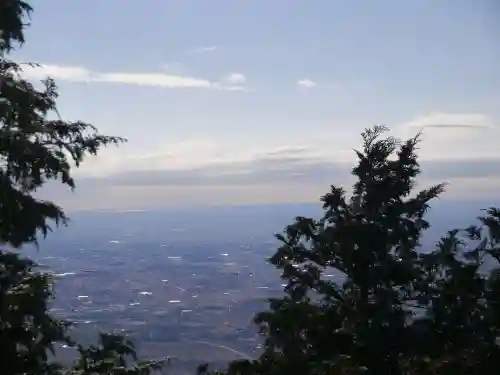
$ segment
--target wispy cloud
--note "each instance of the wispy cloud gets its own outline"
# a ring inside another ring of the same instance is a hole
[[[247,80],[245,76],[241,73],[232,73],[222,78],[220,82],[216,84],[223,86],[226,90],[233,91],[242,91],[246,90],[246,86]]]
[[[160,73],[135,73],[117,72],[115,73],[105,73],[95,76],[91,81],[98,82],[105,82],[114,83],[131,84],[145,86],[153,86],[172,89],[175,88],[200,88],[209,89],[213,87],[213,83],[209,80],[191,77],[171,75]]]
[[[418,132],[422,132],[421,142],[419,146],[419,155],[425,160],[446,158],[461,159],[487,159],[500,157],[496,140],[500,135],[500,127],[495,119],[483,113],[436,112],[416,117],[409,121],[405,122],[394,128],[396,135],[404,139],[415,136]]]
[[[230,154],[219,153],[215,144],[201,140],[194,140],[179,145],[176,150],[173,146],[167,151],[145,155],[141,157],[133,156],[122,160],[100,176],[90,177],[81,176],[79,180],[85,185],[130,186],[247,186],[266,184],[322,184],[325,188],[330,184],[348,185],[352,182],[351,169],[356,161],[354,152],[350,152],[350,158],[344,153],[328,154],[311,146],[289,145],[250,153]],[[500,178],[500,156],[487,158],[461,158],[429,159],[421,161],[424,181],[452,181],[458,179]]]
[[[221,49],[217,46],[213,45],[209,46],[206,46],[198,47],[193,50],[193,53],[198,54],[211,53],[219,50]]]
[[[203,166],[172,170],[172,169],[125,171],[107,175],[100,178],[77,178],[76,195],[71,195],[59,185],[47,185],[41,193],[43,198],[55,199],[66,207],[72,209],[134,208],[142,209],[194,204],[239,204],[295,202],[314,201],[328,190],[329,185],[343,186],[348,192],[354,181],[350,173],[353,163],[340,160],[325,160],[293,154],[282,157],[276,157],[271,160],[265,154],[251,160],[235,162],[215,163]],[[464,159],[448,160],[431,160],[422,162],[423,175],[419,182],[422,187],[439,182],[450,182],[446,196],[461,196],[469,198],[476,198],[494,197],[500,186],[500,158],[475,160]]]
[[[401,127],[406,129],[417,130],[422,130],[428,128],[470,129],[484,129],[492,127],[492,121],[486,115],[477,113],[453,113],[436,112],[419,117],[411,121],[402,124]]]
[[[219,81],[202,78],[170,74],[159,72],[102,72],[92,71],[86,68],[77,66],[66,66],[45,64],[38,66],[24,68],[23,74],[26,78],[33,79],[42,79],[49,76],[55,79],[71,82],[89,82],[112,83],[157,87],[169,89],[189,88],[223,90],[232,91],[243,90],[245,87],[246,79],[242,74],[230,75],[231,80],[225,78]]]
[[[208,168],[221,168],[228,171],[232,166],[239,167],[245,170],[250,163],[275,165],[281,161],[291,162],[294,160],[306,162],[317,160],[346,160],[346,153],[338,150],[334,152],[324,147],[319,148],[314,145],[285,145],[266,148],[258,148],[239,147],[203,139],[188,139],[181,142],[168,143],[147,153],[134,153],[118,149],[104,149],[101,156],[88,159],[78,171],[85,175],[110,175],[124,170],[143,171],[164,170],[177,171]],[[347,160],[352,160],[353,153],[349,152]]]
[[[279,184],[290,183],[324,184],[325,188],[331,183],[344,185],[352,180],[350,173],[353,164],[344,161],[313,159],[296,155],[287,157],[269,159],[263,158],[239,163],[215,164],[204,167],[180,170],[135,171],[121,173],[106,177],[102,182],[113,185],[141,185],[152,186],[163,185],[168,186],[191,185],[257,185],[265,183]],[[500,158],[494,159],[430,160],[422,162],[423,176],[426,180],[435,180],[448,181],[457,179],[494,178],[500,178]]]
[[[167,146],[162,150],[145,155],[130,156],[110,163],[108,169],[101,172],[101,177],[93,178],[88,180],[98,184],[121,186],[125,185],[172,186],[201,184],[212,185],[253,185],[265,183],[311,182],[328,184],[331,178],[348,177],[351,166],[341,155],[330,155],[311,146],[301,145],[291,145],[244,152],[232,150],[222,150],[214,143],[199,138],[176,145]],[[86,180],[83,175],[81,179]]]
[[[252,148],[200,138],[170,143],[148,153],[132,153],[128,150],[105,149],[100,157],[88,159],[77,177],[78,185],[77,194],[81,206],[101,204],[108,205],[112,203],[119,207],[136,206],[142,208],[146,203],[152,207],[166,203],[176,204],[183,200],[191,202],[190,195],[202,203],[226,202],[237,203],[247,203],[263,199],[270,202],[312,199],[325,192],[330,184],[343,186],[349,190],[353,180],[351,169],[356,162],[356,154],[351,150],[356,144],[332,146],[331,142],[322,142],[274,145]],[[434,143],[432,138],[425,138],[422,144],[433,149],[423,153],[429,157],[421,159],[423,174],[419,182],[425,186],[437,182],[450,182],[452,191],[459,190],[465,195],[477,197],[491,190],[490,180],[500,181],[500,154],[495,147],[491,154],[477,155],[474,150],[452,140],[443,145]],[[51,188],[45,191],[59,199],[61,191]],[[469,186],[469,193],[464,193],[464,186]],[[484,148],[483,142],[478,147]]]
[[[95,75],[89,70],[83,67],[77,66],[68,66],[45,64],[35,66],[24,66],[22,74],[25,77],[31,79],[43,79],[48,76],[59,79],[74,82],[87,82],[93,79]]]
[[[303,78],[305,79],[299,79],[297,82],[297,87],[304,89],[311,89],[317,87],[317,83],[314,81],[308,78]]]
[[[114,158],[107,155],[100,161],[83,166],[92,173],[98,173],[106,178],[96,180],[107,184],[132,185],[171,185],[175,186],[196,184],[217,185],[250,185],[266,183],[291,183],[328,184],[337,181],[343,183],[350,180],[350,171],[356,160],[356,155],[348,147],[338,146],[333,152],[327,143],[277,145],[273,147],[250,149],[232,147],[205,139],[191,139],[183,142],[167,144],[153,152],[146,154],[129,154],[123,155],[115,154]],[[422,165],[425,179],[440,179],[445,180],[463,178],[500,177],[500,153],[476,156],[472,153],[467,153],[460,143],[455,153],[453,142],[447,144],[446,153],[438,153],[422,159]],[[436,147],[431,139],[425,139],[422,144]]]

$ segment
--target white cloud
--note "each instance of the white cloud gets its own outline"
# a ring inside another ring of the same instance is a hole
[[[24,68],[23,76],[29,79],[42,79],[49,76],[57,80],[73,82],[98,82],[117,83],[166,88],[171,89],[184,88],[210,89],[232,91],[244,90],[246,81],[245,77],[240,73],[229,75],[230,79],[225,79],[220,82],[207,79],[180,75],[168,74],[160,72],[100,72],[92,71],[83,67],[73,66],[49,65],[43,65]]]
[[[428,128],[454,128],[455,130],[462,129],[472,129],[491,128],[492,124],[491,120],[486,115],[477,113],[451,113],[436,112],[419,117],[411,121],[402,124],[401,127],[407,129],[419,131]]]
[[[223,197],[241,203],[251,203],[255,197],[264,192],[268,200],[275,203],[281,200],[315,199],[320,193],[326,192],[329,184],[341,185],[349,189],[353,181],[350,171],[357,160],[352,149],[359,147],[360,141],[342,142],[334,139],[313,141],[305,143],[244,146],[230,142],[220,142],[210,139],[199,138],[167,143],[147,153],[137,149],[128,149],[134,145],[128,144],[117,149],[113,148],[103,150],[99,157],[89,158],[78,172],[77,180],[78,184],[77,194],[88,191],[88,200],[92,201],[97,195],[104,205],[116,200],[118,191],[123,191],[122,209],[134,201],[129,194],[133,191],[141,192],[138,197],[150,199],[151,205],[169,202],[177,203],[189,201],[189,194],[180,196],[181,192],[189,191],[203,202],[212,204]],[[469,197],[480,197],[495,190],[488,185],[488,179],[498,180],[500,176],[500,154],[495,143],[498,136],[491,133],[475,132],[484,138],[464,139],[456,138],[437,140],[432,132],[426,132],[418,152],[422,159],[423,176],[419,180],[424,187],[431,183],[446,181],[451,182],[451,193],[470,191]],[[439,131],[454,132],[455,128],[449,127],[445,129],[438,127]],[[138,208],[142,208],[143,201],[137,198]],[[494,129],[479,127],[488,132]],[[290,189],[301,194],[291,194]]]
[[[153,86],[167,88],[203,88],[207,89],[212,88],[213,83],[208,80],[191,77],[170,75],[162,73],[123,73],[118,72],[114,73],[106,73],[98,75],[92,80],[96,82],[108,82],[146,86]]]
[[[197,54],[209,53],[214,52],[219,50],[219,47],[213,45],[211,46],[206,46],[195,48],[193,52]]]
[[[59,79],[64,80],[76,82],[84,82],[92,80],[93,73],[89,70],[83,67],[75,66],[42,65],[36,66],[24,66],[22,75],[28,78],[33,79],[38,79],[40,80],[45,78],[48,76]]]
[[[297,86],[300,88],[308,89],[315,88],[317,85],[317,83],[310,79],[306,78],[305,78],[297,81]]]
[[[228,91],[242,91],[246,90],[246,86],[247,80],[244,74],[240,73],[232,73],[224,77],[222,77],[221,81],[215,84],[215,88],[219,88]]]
[[[417,117],[396,127],[395,132],[397,136],[404,139],[415,136],[418,132],[422,132],[419,154],[423,159],[438,159],[483,158],[500,157],[496,141],[500,133],[500,128],[496,126],[495,121],[484,113],[457,113],[436,112]]]
[[[82,166],[92,173],[83,173],[78,176],[79,186],[84,189],[91,187],[135,187],[139,186],[165,188],[184,187],[218,187],[222,189],[229,187],[247,188],[264,184],[271,186],[322,186],[324,190],[332,183],[342,185],[348,189],[352,182],[351,169],[357,161],[353,150],[337,150],[333,154],[330,148],[322,147],[318,144],[305,145],[301,144],[249,149],[244,150],[204,139],[194,139],[181,142],[168,144],[149,154],[130,155],[126,152],[114,154],[112,158],[105,154]],[[425,186],[430,182],[473,180],[478,181],[476,188],[480,188],[485,178],[500,178],[500,155],[495,156],[490,158],[470,158],[468,154],[461,157],[426,159],[422,162],[423,175],[421,181]]]
[[[158,170],[164,169],[177,170],[187,169],[202,166],[216,161],[220,153],[216,143],[206,139],[187,139],[179,142],[172,142],[168,143],[148,154],[138,154],[130,156],[127,159],[132,169],[141,170],[147,169]],[[126,166],[124,164],[120,169]]]
[[[126,170],[131,171],[139,171],[147,170],[151,171],[164,170],[175,171],[202,167],[213,163],[228,157],[226,152],[221,151],[216,143],[206,139],[187,139],[177,142],[169,142],[151,150],[146,152],[139,152],[128,148],[129,144],[125,144],[118,148],[106,148],[101,150],[98,156],[90,156],[75,172],[82,176],[104,176]]]
[[[217,83],[214,87],[226,91],[245,91],[248,89],[243,85],[222,85]]]
[[[112,148],[102,150],[98,157],[90,157],[78,170],[78,174],[85,176],[103,176],[126,171],[178,171],[205,168],[230,169],[232,174],[236,170],[244,170],[250,165],[262,167],[267,163],[276,166],[281,163],[311,163],[319,161],[328,162],[352,162],[355,154],[349,149],[342,150],[338,148],[332,153],[330,145],[317,143],[303,144],[288,144],[263,147],[255,146],[243,147],[239,145],[218,142],[203,138],[201,139],[188,139],[176,142],[169,142],[148,152],[133,151],[128,148],[130,144],[124,145],[118,149]]]

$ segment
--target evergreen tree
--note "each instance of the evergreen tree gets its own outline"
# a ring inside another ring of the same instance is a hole
[[[269,261],[279,270],[286,284],[284,297],[271,299],[268,311],[257,314],[255,321],[260,327],[265,342],[263,354],[255,361],[237,361],[230,364],[226,374],[290,375],[295,374],[357,374],[382,375],[421,374],[500,374],[499,338],[500,302],[500,269],[498,263],[500,256],[500,210],[490,209],[479,226],[450,231],[432,251],[421,248],[420,240],[429,223],[424,218],[431,201],[444,191],[444,185],[440,184],[421,191],[415,191],[416,179],[420,172],[416,151],[419,136],[402,142],[392,137],[382,138],[385,127],[377,126],[362,133],[363,149],[357,152],[358,162],[351,172],[356,178],[351,197],[341,188],[333,186],[321,199],[325,214],[318,220],[300,217],[281,234],[277,235],[282,244]],[[210,373],[205,366],[199,372]],[[484,268],[489,258],[489,269]],[[333,274],[335,279],[325,276]]]
[[[48,181],[54,180],[74,189],[75,184],[71,174],[72,165],[78,167],[86,155],[97,153],[102,146],[124,142],[121,138],[101,135],[92,125],[82,122],[68,122],[61,119],[57,112],[56,101],[58,94],[55,82],[51,79],[42,80],[42,88],[38,89],[22,77],[22,66],[8,58],[14,46],[24,44],[24,29],[32,9],[28,3],[20,0],[1,0],[0,5],[0,244],[4,248],[0,250],[0,375],[78,374],[85,375],[106,374],[113,375],[123,374],[138,375],[147,374],[161,367],[161,361],[139,361],[132,344],[120,335],[102,334],[97,345],[88,347],[77,346],[79,355],[73,367],[65,368],[53,358],[55,346],[63,343],[75,345],[68,336],[68,322],[59,319],[50,313],[49,306],[53,296],[53,282],[49,275],[39,272],[34,262],[21,256],[16,249],[25,244],[38,244],[39,234],[46,236],[51,224],[66,224],[67,218],[63,210],[53,202],[40,200],[33,195]]]

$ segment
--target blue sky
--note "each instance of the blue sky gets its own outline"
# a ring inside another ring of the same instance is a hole
[[[148,207],[181,203],[241,203],[315,200],[332,183],[348,183],[348,171],[361,130],[376,123],[387,124],[397,135],[408,136],[425,127],[421,155],[428,163],[432,178],[457,181],[450,193],[467,194],[472,189],[481,196],[499,187],[489,182],[497,175],[497,144],[500,113],[500,24],[500,4],[494,0],[351,1],[319,0],[213,0],[73,1],[32,2],[35,8],[25,47],[16,53],[19,58],[45,64],[42,69],[25,73],[35,80],[49,73],[58,81],[61,91],[60,110],[65,119],[90,121],[105,133],[127,137],[130,143],[117,150],[106,150],[98,160],[89,160],[79,173],[81,188],[63,203],[76,208],[101,207]]]

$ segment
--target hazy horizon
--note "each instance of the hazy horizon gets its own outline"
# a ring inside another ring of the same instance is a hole
[[[103,210],[68,212],[70,219],[69,226],[56,228],[42,243],[42,247],[68,241],[77,243],[84,233],[98,241],[118,239],[147,242],[151,241],[172,240],[193,241],[224,243],[233,239],[246,240],[256,237],[264,241],[274,241],[274,234],[283,231],[287,225],[292,224],[297,216],[302,216],[320,219],[323,213],[322,205],[319,201],[315,203],[267,204],[184,206],[173,208],[158,208],[147,210]],[[437,199],[432,201],[426,218],[431,224],[430,230],[426,232],[425,237],[435,240],[451,229],[465,227],[476,222],[477,217],[483,214],[483,210],[493,206],[500,206],[499,200],[453,200]]]

